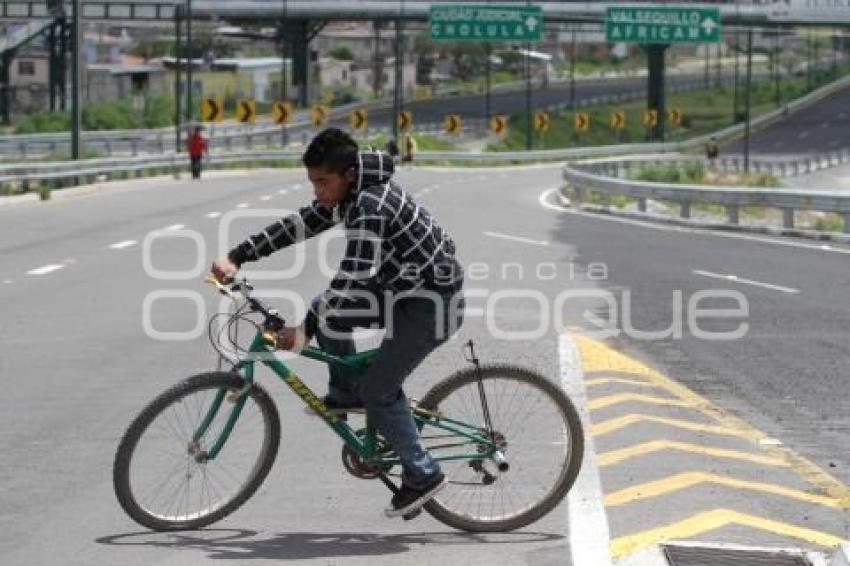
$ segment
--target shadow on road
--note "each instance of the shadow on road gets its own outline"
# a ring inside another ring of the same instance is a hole
[[[190,549],[206,552],[211,559],[260,559],[301,560],[315,558],[366,556],[379,556],[404,553],[410,550],[412,545],[437,544],[441,545],[486,543],[491,544],[527,544],[561,540],[564,536],[551,533],[524,532],[484,534],[453,532],[405,534],[390,535],[374,533],[313,533],[305,532],[279,533],[263,538],[257,531],[241,529],[210,529],[201,531],[164,533],[144,532],[126,533],[102,537],[94,540],[98,544],[157,547],[175,550]]]

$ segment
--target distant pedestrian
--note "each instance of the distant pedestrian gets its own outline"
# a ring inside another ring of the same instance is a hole
[[[209,153],[208,146],[208,141],[202,136],[202,128],[196,125],[192,130],[187,140],[187,150],[190,156],[192,176],[193,179],[200,179],[202,166],[202,162],[204,155]]]
[[[706,144],[705,148],[706,156],[712,165],[719,156],[719,149],[716,137],[712,136]]]

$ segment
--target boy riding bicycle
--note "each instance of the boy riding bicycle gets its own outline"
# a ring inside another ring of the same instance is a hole
[[[221,281],[231,280],[244,263],[257,260],[342,223],[346,231],[346,249],[338,271],[327,289],[314,299],[301,326],[282,330],[277,338],[279,348],[298,351],[314,336],[324,350],[341,355],[355,353],[351,332],[358,327],[387,328],[378,355],[364,374],[356,376],[340,367],[332,367],[326,404],[331,410],[365,407],[368,421],[384,436],[403,465],[402,484],[385,513],[391,517],[410,514],[436,495],[448,482],[423,445],[402,389],[403,381],[432,351],[447,340],[463,322],[462,271],[455,255],[455,243],[430,215],[392,180],[394,165],[391,156],[377,151],[360,151],[355,141],[339,129],[329,127],[312,140],[302,158],[317,197],[311,204],[267,227],[235,247],[226,257],[213,262],[212,273]]]

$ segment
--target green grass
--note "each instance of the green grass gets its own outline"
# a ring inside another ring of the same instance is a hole
[[[413,133],[413,137],[416,142],[416,151],[448,151],[457,149],[456,145],[452,142],[436,136]],[[390,136],[381,134],[383,135],[372,136],[367,138],[358,138],[357,141],[362,146],[371,146],[380,149],[384,149]],[[400,144],[400,149],[403,149]]]

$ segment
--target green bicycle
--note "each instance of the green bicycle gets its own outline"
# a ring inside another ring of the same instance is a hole
[[[264,388],[255,382],[255,365],[261,362],[281,378],[343,441],[342,462],[348,472],[359,479],[379,479],[393,491],[398,489],[393,479],[400,465],[390,448],[373,427],[352,428],[346,414],[331,410],[274,353],[274,336],[285,324],[279,314],[251,295],[252,287],[244,280],[225,287],[215,282],[220,292],[234,299],[235,311],[220,315],[228,317],[216,349],[220,352],[224,331],[235,346],[233,331],[240,321],[250,321],[257,331],[247,349],[238,350],[231,371],[214,371],[187,378],[158,396],[131,423],[118,446],[113,469],[114,488],[121,507],[139,524],[157,531],[198,529],[223,519],[249,499],[265,479],[275,461],[280,441],[280,422],[277,408]],[[526,526],[548,513],[566,496],[580,469],[584,444],[581,423],[573,404],[560,388],[546,377],[520,367],[480,364],[471,341],[467,345],[471,366],[439,382],[419,402],[411,401],[412,411],[427,449],[440,464],[450,484],[423,508],[439,521],[454,528],[476,532],[508,531]],[[369,366],[376,349],[340,358],[309,345],[300,354],[306,358],[362,370]],[[216,346],[210,321],[210,338]],[[419,510],[404,517],[411,520]]]

